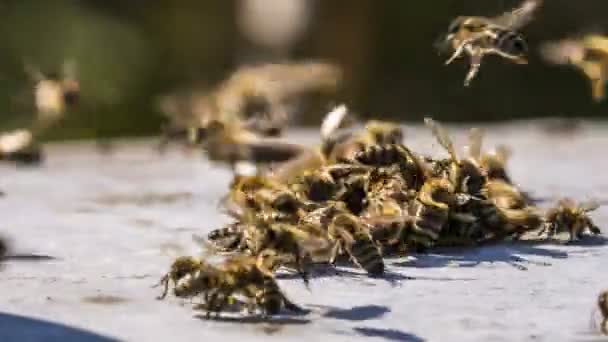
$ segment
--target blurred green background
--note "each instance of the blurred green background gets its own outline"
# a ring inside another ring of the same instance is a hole
[[[35,65],[45,72],[57,71],[65,59],[75,59],[82,89],[82,104],[47,138],[74,138],[146,135],[157,134],[160,124],[158,97],[178,89],[214,84],[224,78],[240,64],[260,61],[326,59],[341,64],[345,70],[346,84],[340,96],[365,116],[384,117],[403,120],[420,120],[424,115],[451,121],[496,120],[549,116],[603,117],[607,105],[593,103],[586,79],[573,68],[546,65],[538,56],[538,43],[592,30],[601,31],[608,12],[608,1],[547,0],[533,23],[524,30],[532,49],[529,66],[517,66],[489,57],[471,88],[465,89],[462,84],[467,68],[465,62],[443,67],[444,56],[438,56],[432,45],[453,17],[460,15],[494,15],[518,5],[519,1],[495,0],[444,0],[422,1],[387,0],[128,0],[0,0],[0,116],[0,128],[6,129],[22,125],[33,117],[31,82],[23,70],[24,62]],[[313,117],[305,123],[318,124]],[[267,42],[275,35],[275,43]]]

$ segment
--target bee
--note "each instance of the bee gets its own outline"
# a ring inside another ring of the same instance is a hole
[[[240,161],[249,161],[257,164],[261,164],[275,162],[284,162],[293,159],[308,150],[305,147],[280,140],[265,138],[251,131],[244,128],[240,122],[236,121],[215,121],[208,124],[205,129],[191,129],[191,138],[193,142],[201,145],[205,151],[208,158],[213,161],[225,162],[233,166]]]
[[[224,253],[242,252],[245,248],[244,232],[247,227],[245,223],[238,221],[237,222],[233,222],[221,228],[212,230],[207,236],[206,240],[214,250]]]
[[[354,159],[362,164],[379,167],[395,165],[399,166],[401,173],[409,188],[416,190],[420,188],[427,178],[428,171],[418,156],[405,146],[401,144],[389,144],[387,145],[372,145],[355,154]]]
[[[479,162],[480,165],[486,172],[488,180],[498,180],[504,182],[508,184],[513,184],[511,179],[506,170],[506,163],[511,155],[511,150],[507,146],[503,145],[498,145],[493,153],[486,153],[481,155]]]
[[[52,73],[45,75],[39,70],[30,65],[26,65],[25,69],[28,74],[35,83],[34,92],[35,105],[38,113],[35,130],[42,130],[47,128],[62,118],[67,110],[73,108],[78,104],[80,96],[80,83],[76,76],[75,63],[72,61],[66,61],[63,65],[63,69],[61,74]]]
[[[282,308],[296,312],[303,312],[303,309],[289,300],[280,289],[275,279],[267,266],[267,262],[273,263],[272,257],[264,258],[241,256],[236,256],[228,259],[220,266],[209,265],[205,268],[200,270],[195,276],[178,285],[174,290],[176,296],[184,298],[192,297],[203,294],[205,300],[202,307],[207,310],[207,318],[213,312],[219,314],[226,306],[234,301],[235,296],[241,296],[247,299],[248,312],[253,313],[255,309],[259,308],[264,316],[275,315],[279,313]]]
[[[526,194],[521,192],[517,187],[501,180],[489,180],[485,185],[482,191],[483,195],[494,203],[498,207],[506,209],[522,209],[531,204],[529,199]]]
[[[170,271],[162,277],[158,285],[155,286],[163,286],[163,293],[156,299],[164,299],[168,292],[171,281],[176,287],[180,281],[188,276],[194,276],[196,272],[203,270],[210,266],[202,260],[194,257],[184,256],[176,259],[171,266]]]
[[[604,291],[598,296],[598,300],[597,304],[603,319],[601,327],[601,330],[603,334],[608,335],[608,291]]]
[[[7,132],[0,134],[0,160],[9,161],[26,164],[39,164],[42,160],[42,151],[34,139],[33,133],[29,130],[23,129]]]
[[[369,146],[378,145],[398,144],[402,143],[404,134],[400,125],[396,123],[386,121],[372,120],[368,121],[363,127],[350,125],[345,129],[337,129],[341,125],[332,121],[345,120],[347,114],[339,115],[335,113],[342,114],[340,111],[332,111],[326,117],[321,128],[322,140],[321,150],[330,164],[338,162],[352,162],[356,154]],[[348,110],[344,106],[344,111]],[[334,118],[336,115],[338,119]]]
[[[442,164],[445,168],[441,173],[449,179],[455,187],[455,192],[473,195],[478,195],[482,190],[487,180],[487,176],[484,170],[480,167],[478,159],[481,141],[479,137],[480,135],[479,130],[472,130],[469,137],[470,144],[468,149],[471,155],[467,158],[460,159],[456,153],[453,143],[446,129],[437,122],[429,118],[425,118],[425,123],[431,130],[438,142],[449,154],[450,158],[447,162]]]
[[[334,264],[339,254],[346,253],[355,264],[366,271],[370,276],[378,276],[384,274],[384,262],[381,254],[378,248],[373,241],[369,228],[356,216],[350,214],[342,213],[335,216],[328,227],[328,234],[331,240],[334,241],[334,246],[330,260],[330,264]]]
[[[569,64],[579,69],[590,80],[592,96],[595,101],[599,102],[605,99],[605,86],[608,79],[608,37],[597,34],[591,34],[580,38],[571,38],[556,42],[550,42],[543,44],[540,50],[542,57],[547,61],[554,64],[561,65]]]
[[[570,241],[574,241],[582,238],[585,233],[590,232],[595,235],[601,234],[601,230],[593,221],[588,214],[598,209],[600,205],[597,201],[593,200],[582,202],[577,204],[574,200],[566,198],[559,201],[555,207],[547,211],[545,219],[545,227],[543,232],[548,232],[551,237],[562,232],[568,232]]]
[[[437,46],[442,50],[453,50],[452,56],[445,62],[447,66],[465,53],[470,56],[470,69],[465,79],[464,85],[468,86],[478,73],[484,56],[489,55],[496,55],[518,64],[527,64],[528,47],[525,38],[518,31],[532,20],[533,14],[541,4],[542,0],[526,0],[520,7],[494,18],[474,16],[461,16],[452,21],[446,34]]]
[[[414,217],[411,227],[411,231],[407,231],[407,239],[418,249],[425,249],[433,246],[438,239],[441,233],[448,221],[450,210],[450,206],[455,204],[457,199],[455,195],[455,187],[450,181],[444,178],[433,178],[424,183],[414,202],[410,207],[410,215]]]

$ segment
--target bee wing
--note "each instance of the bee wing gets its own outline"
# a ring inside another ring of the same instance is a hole
[[[322,138],[325,139],[331,136],[336,131],[344,124],[345,120],[349,114],[349,111],[346,105],[343,104],[336,107],[327,114],[324,119],[321,126],[320,133]]]
[[[469,157],[476,161],[479,161],[481,156],[481,152],[483,137],[483,131],[479,128],[472,128],[469,132],[468,139],[468,143],[467,150]]]
[[[425,118],[424,121],[427,127],[431,129],[433,134],[441,146],[447,150],[451,157],[454,161],[458,161],[458,158],[454,148],[453,143],[446,129],[439,124],[439,123],[434,120],[430,118]]]
[[[600,206],[600,202],[594,199],[592,199],[580,203],[579,206],[579,210],[581,210],[583,212],[589,212],[597,210]]]
[[[498,145],[495,150],[495,154],[499,161],[503,163],[503,164],[507,162],[511,156],[512,154],[512,149],[505,145]]]
[[[542,3],[542,0],[526,0],[521,6],[513,10],[491,20],[497,25],[507,29],[516,30],[520,29],[526,25],[533,19],[533,15],[535,11],[539,8]]]

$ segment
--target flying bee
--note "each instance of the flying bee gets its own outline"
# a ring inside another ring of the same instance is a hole
[[[39,70],[30,65],[25,66],[26,71],[35,83],[34,94],[35,105],[38,113],[35,130],[41,130],[47,128],[62,118],[67,110],[74,107],[79,102],[80,94],[80,84],[76,76],[75,63],[70,61],[64,63],[61,75],[53,73],[45,75]]]
[[[202,307],[207,310],[207,317],[213,312],[219,314],[229,303],[234,302],[235,296],[241,296],[247,299],[247,308],[251,314],[258,307],[264,316],[278,314],[282,308],[297,312],[303,312],[304,310],[289,300],[280,289],[276,281],[270,272],[267,263],[273,264],[270,254],[268,258],[263,258],[243,256],[237,256],[227,259],[222,265],[216,266],[209,265],[197,272],[195,276],[179,284],[174,291],[176,296],[185,298],[203,295],[205,300]]]
[[[551,237],[562,232],[568,232],[570,236],[570,241],[574,241],[582,238],[585,233],[590,232],[595,235],[601,234],[601,230],[592,220],[588,214],[598,209],[600,205],[597,201],[593,200],[582,202],[577,204],[574,200],[566,198],[559,201],[557,206],[547,211],[545,219],[545,228],[542,232],[548,232]]]
[[[530,22],[534,13],[541,4],[542,0],[526,0],[520,7],[495,18],[473,16],[469,17],[461,16],[452,21],[445,36],[438,43],[439,50],[453,50],[452,56],[446,61],[446,65],[450,64],[465,53],[470,56],[470,69],[465,79],[464,85],[468,86],[478,73],[484,56],[489,55],[496,55],[518,64],[527,64],[528,47],[525,38],[518,31]]]
[[[384,274],[384,262],[379,249],[374,242],[369,229],[358,217],[350,214],[338,214],[333,218],[331,223],[328,227],[328,234],[331,240],[335,242],[330,261],[333,265],[337,257],[345,252],[355,264],[366,271],[370,276],[378,276]]]
[[[470,144],[468,149],[471,155],[469,158],[460,159],[456,153],[453,143],[446,129],[437,122],[429,118],[425,118],[425,123],[431,130],[440,145],[449,153],[450,161],[443,165],[447,166],[444,172],[448,179],[454,184],[456,193],[466,193],[472,195],[476,195],[480,193],[487,181],[487,176],[485,172],[479,165],[478,157],[480,146],[479,131],[472,130],[469,138]]]
[[[602,101],[605,97],[605,87],[608,80],[608,37],[596,34],[590,34],[579,39],[575,38],[571,38],[556,42],[550,42],[546,43],[541,47],[540,51],[545,60],[551,63],[559,65],[569,64],[579,69],[590,81],[593,99],[598,102]]]

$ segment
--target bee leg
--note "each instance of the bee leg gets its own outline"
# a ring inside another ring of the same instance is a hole
[[[462,54],[464,51],[466,45],[469,44],[469,40],[466,40],[460,44],[454,53],[445,63],[445,65],[449,65],[450,64],[456,59],[462,56]]]
[[[336,242],[336,243],[332,249],[329,261],[330,264],[335,267],[336,265],[336,260],[341,250],[341,244],[340,242]]]
[[[153,288],[160,286],[163,286],[163,292],[156,298],[159,300],[161,300],[165,298],[168,292],[169,282],[169,277],[170,276],[166,275],[162,277],[159,283],[153,286]]]
[[[477,53],[472,53],[471,56],[470,69],[465,80],[464,85],[466,87],[470,86],[471,81],[476,77],[479,71],[481,65],[482,55]]]

